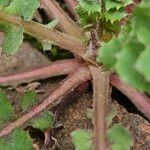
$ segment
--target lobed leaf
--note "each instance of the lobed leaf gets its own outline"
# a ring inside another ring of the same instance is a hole
[[[150,45],[145,48],[145,49],[140,55],[135,64],[135,66],[137,70],[138,71],[143,75],[146,80],[150,83],[150,59],[149,61],[150,57]]]
[[[12,0],[0,0],[0,9],[1,9],[9,5]]]
[[[123,8],[118,9],[120,10],[112,9],[110,10],[105,12],[104,15],[104,19],[105,17],[106,21],[111,21],[109,22],[113,23],[117,21],[119,21],[127,15],[124,10]]]
[[[4,10],[10,13],[22,16],[25,21],[30,21],[32,18],[34,14],[34,13],[36,10],[40,5],[40,0],[12,0],[12,3],[11,1],[10,5]]]
[[[33,146],[32,139],[30,137],[29,133],[26,131],[21,130],[23,129],[17,129],[15,130],[14,130],[10,136],[10,140],[6,142],[5,147],[6,150],[33,150]]]
[[[31,121],[31,125],[35,128],[42,130],[45,130],[52,127],[53,125],[54,118],[53,113],[47,110],[43,112],[38,118],[34,119]]]
[[[3,50],[3,52],[7,55],[11,55],[15,53],[18,49],[21,44],[22,44],[23,40],[23,28],[19,28],[15,26],[6,24],[5,25],[3,28],[3,29],[5,33],[5,38],[2,46]]]
[[[149,92],[150,90],[150,83],[146,82],[146,81],[142,75],[137,71],[136,72],[135,65],[136,61],[140,54],[144,49],[144,45],[137,42],[132,41],[128,43],[123,47],[121,52],[119,53],[115,68],[116,68],[116,71],[122,79],[122,80],[136,88],[142,91],[146,91]]]
[[[101,13],[101,6],[98,2],[97,0],[78,0],[79,3],[78,4],[76,10],[80,17],[80,21],[79,19],[81,25],[84,26],[88,25],[89,24],[95,24],[96,22],[96,20]]]
[[[92,133],[86,130],[81,129],[79,130],[73,131],[71,134],[73,144],[75,145],[75,149],[78,150],[92,150],[93,148],[92,142],[91,137],[92,139]]]
[[[134,2],[131,0],[123,0],[125,1],[119,0],[105,0],[105,7],[107,11],[111,9],[113,9],[120,10],[118,9],[123,8],[132,3]]]
[[[30,21],[32,18],[36,10],[40,5],[40,1],[38,0],[7,0],[3,1],[4,0],[0,1],[0,8],[1,8],[8,5],[10,2],[10,5],[9,6],[4,8],[3,11],[4,11],[11,14],[22,16],[25,21]],[[0,22],[1,30],[5,32],[5,38],[3,44],[3,52],[7,54],[7,55],[11,55],[15,53],[18,49],[21,44],[22,44],[23,40],[23,32],[24,32],[23,28],[20,28],[13,25],[8,24],[3,22]]]
[[[20,101],[21,107],[23,111],[26,111],[27,110],[36,104],[36,100],[37,96],[35,92],[36,91],[28,91],[24,93]]]
[[[101,7],[97,0],[78,0],[80,6],[83,10],[84,12],[88,12],[88,14],[90,14],[96,12],[101,12]]]
[[[103,44],[102,45],[99,50],[97,61],[100,63],[103,63],[107,68],[114,69],[114,66],[116,62],[116,56],[121,49],[121,44],[120,40],[115,38],[116,39],[112,39],[108,42]]]
[[[135,33],[137,36],[138,40],[142,43],[146,45],[149,45],[150,37],[150,31],[149,27],[150,23],[150,2],[146,3],[142,3],[136,8],[134,12],[132,21],[133,27],[133,29]]]
[[[117,10],[124,6],[122,2],[120,2],[113,0],[105,0],[105,7],[107,11],[111,9],[112,9],[116,8]]]
[[[130,150],[130,148],[132,144],[132,139],[130,135],[127,130],[122,127],[121,125],[117,124],[115,125],[111,128],[108,130],[107,135],[109,141],[111,145],[111,149],[114,150]]]

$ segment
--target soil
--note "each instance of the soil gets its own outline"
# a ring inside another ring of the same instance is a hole
[[[53,132],[52,132],[51,136],[55,141],[55,143],[53,139],[53,148],[56,144],[57,149],[66,150],[73,150],[73,146],[71,142],[71,138],[70,133],[74,130],[81,128],[84,129],[91,129],[92,125],[91,120],[87,118],[86,113],[88,108],[92,108],[92,91],[91,86],[87,91],[78,98],[72,101],[70,99],[65,105],[57,121],[57,124],[60,125],[60,128],[54,128]],[[150,125],[148,121],[138,112],[132,103],[124,96],[114,89],[113,92],[113,101],[117,109],[117,116],[113,119],[113,123],[119,123],[128,129],[129,129],[134,141],[132,149],[135,150],[150,150]],[[44,66],[51,63],[49,59],[40,52],[30,45],[29,43],[25,42],[21,47],[19,52],[12,56],[8,58],[5,56],[0,56],[0,76],[10,74]],[[43,101],[52,91],[64,77],[58,77],[60,78],[55,78],[38,81],[41,84],[35,88],[41,91],[38,95],[38,100]],[[12,103],[17,105],[17,103],[22,93],[15,90],[12,90],[8,87],[4,89]],[[43,141],[44,136],[36,137],[37,141]],[[25,87],[22,88],[25,89]]]

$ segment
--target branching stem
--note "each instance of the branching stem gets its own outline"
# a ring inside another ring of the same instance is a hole
[[[40,113],[48,107],[51,106],[52,108],[52,104],[57,103],[55,102],[59,103],[63,98],[63,97],[71,91],[73,90],[79,85],[85,82],[91,78],[91,75],[88,69],[89,68],[83,67],[82,66],[79,70],[71,75],[61,84],[60,85],[45,101],[34,108],[29,112],[24,115],[17,120],[11,123],[3,129],[0,132],[0,137],[7,135],[16,128],[23,125],[25,123]]]
[[[60,32],[58,30],[50,29],[43,25],[35,22],[33,21],[26,22],[24,21],[19,17],[9,14],[5,13],[2,11],[0,11],[0,20],[2,20],[17,26],[20,27],[24,28],[25,32],[26,32],[36,38],[41,39],[45,41],[48,41],[58,46],[63,49],[69,50],[75,54],[76,54],[82,57],[85,55],[86,50],[86,46],[84,42],[83,41],[68,35]]]

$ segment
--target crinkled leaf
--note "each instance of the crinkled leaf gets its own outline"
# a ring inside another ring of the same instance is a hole
[[[127,15],[124,10],[125,9],[120,8],[120,9],[116,11],[115,9],[110,9],[112,10],[106,11],[104,14],[104,18],[105,16],[106,21],[111,21],[109,22],[113,23],[117,21],[119,21]]]
[[[0,9],[4,8],[4,7],[9,5],[12,0],[0,0]]]
[[[88,12],[89,14],[92,13],[97,12],[101,12],[101,7],[97,0],[78,0],[79,2],[79,4],[82,8],[84,12]]]
[[[100,48],[99,47],[99,52],[97,60],[99,63],[103,63],[106,67],[113,69],[114,69],[114,66],[116,62],[116,57],[117,53],[121,50],[121,41],[120,43],[119,39],[113,39],[109,41],[110,42],[105,43],[104,42]]]
[[[10,13],[18,15],[21,15],[25,21],[30,21],[32,18],[34,14],[34,13],[36,10],[40,5],[40,0],[13,0],[11,3],[5,10],[9,12]]]
[[[5,38],[2,46],[3,50],[3,52],[7,54],[7,55],[11,55],[15,53],[17,51],[23,40],[23,29],[15,26],[6,24],[7,23],[2,23],[1,26],[1,30],[2,28],[5,33]]]
[[[96,24],[96,19],[98,15],[98,13],[97,12],[90,14],[87,13],[89,12],[84,12],[81,7],[78,7],[77,10],[78,15],[80,16],[80,20],[79,21],[82,26],[85,26],[89,24]]]
[[[78,150],[92,150],[93,148],[92,143],[92,139],[91,141],[92,137],[92,133],[86,130],[80,129],[81,130],[76,130],[71,133],[72,141],[75,146],[75,149]]]
[[[32,139],[30,137],[29,133],[25,131],[24,131],[21,129],[16,129],[15,132],[14,130],[10,136],[10,140],[6,142],[6,146],[5,144],[6,150],[33,150],[33,146]]]
[[[77,6],[76,10],[80,17],[80,21],[79,19],[81,25],[84,26],[88,25],[89,24],[96,24],[97,17],[100,15],[101,11],[101,7],[97,0],[79,0],[78,6]]]
[[[126,6],[134,2],[131,0],[123,0],[125,1],[119,0],[105,0],[105,7],[107,11],[111,9],[115,9],[114,8],[117,10],[121,8],[122,6],[124,8]]]
[[[148,45],[150,41],[150,31],[149,27],[150,23],[150,2],[146,3],[143,3],[138,6],[135,10],[133,16],[133,27],[134,31],[137,36],[138,40],[142,43]]]
[[[122,50],[119,54],[117,58],[118,58],[117,60],[116,67],[115,67],[117,72],[121,78],[122,80],[136,88],[142,91],[146,91],[149,92],[150,90],[150,83],[147,83],[142,75],[137,71],[136,71],[135,67],[135,63],[140,54],[144,49],[144,46],[142,44],[135,42],[132,41],[128,43],[122,48]]]
[[[127,130],[122,127],[121,125],[117,124],[115,125],[111,128],[109,129],[107,133],[108,139],[111,145],[111,149],[114,150],[130,150],[130,148],[132,144],[132,139],[130,135]]]
[[[31,125],[35,128],[37,128],[41,130],[45,130],[52,127],[53,125],[54,118],[53,113],[47,110],[43,112],[42,113],[38,118],[34,119],[31,121]]]
[[[12,106],[7,98],[7,97],[3,90],[0,88],[0,125],[1,125],[7,121],[9,121],[14,114],[14,111]]]
[[[3,26],[3,29],[5,33],[5,39],[3,43],[3,52],[7,54],[7,55],[11,55],[15,53],[17,51],[23,40],[23,29],[15,26],[13,25],[9,25],[6,23],[4,23],[0,22],[0,26]],[[5,12],[21,16],[23,17],[25,21],[30,21],[32,19],[33,15],[36,10],[40,5],[40,1],[38,0],[11,0],[10,6],[4,8],[4,10]],[[10,2],[10,1],[6,0],[4,3],[3,0],[1,2],[3,6],[4,6]]]
[[[105,0],[105,7],[107,11],[111,9],[112,9],[116,8],[117,10],[121,8],[122,6],[123,8],[123,4],[124,3],[111,0]]]
[[[36,99],[37,97],[35,91],[28,91],[24,93],[20,101],[21,106],[22,110],[24,110],[25,111],[33,106],[34,106],[35,102],[36,104]]]
[[[136,62],[136,68],[145,78],[149,83],[150,81],[150,45],[147,47],[146,48],[140,55]]]

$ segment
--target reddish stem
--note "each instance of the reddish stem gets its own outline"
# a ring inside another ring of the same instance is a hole
[[[60,29],[66,33],[81,39],[82,37],[82,29],[69,17],[67,13],[64,12],[64,11],[59,5],[56,1],[52,0],[41,0],[41,6],[46,12],[49,18],[51,18],[58,19],[59,21],[58,25]]]
[[[53,44],[58,46],[63,49],[69,50],[75,54],[80,55],[78,56],[84,57],[86,50],[86,46],[84,42],[84,41],[81,40],[74,37],[67,35],[69,34],[62,33],[57,30],[50,29],[43,25],[35,22],[33,21],[26,22],[24,21],[19,17],[12,15],[6,13],[0,10],[0,20],[3,21],[10,23],[19,27],[20,27],[24,28],[25,32],[39,39],[41,39],[48,42],[53,43]]]
[[[50,77],[62,75],[69,74],[76,70],[81,64],[75,60],[73,59],[63,60],[54,62],[50,65],[46,67],[44,67],[30,71],[16,74],[12,75],[4,76],[5,77],[0,77],[0,85],[5,86],[6,86],[10,85],[15,86],[21,83],[25,83],[30,82],[35,80],[44,79]]]
[[[78,16],[75,9],[77,4],[76,0],[64,0],[66,4],[67,4],[69,9],[71,13],[75,16],[75,17],[77,21],[79,17]]]
[[[94,138],[95,150],[101,150],[99,149],[106,150],[107,148],[107,137],[106,139],[107,133],[106,135],[107,129],[106,120],[107,110],[109,95],[109,76],[108,72],[103,72],[101,68],[99,66],[98,68],[96,67],[90,66],[91,74],[92,72],[93,82],[93,101],[94,119]]]
[[[150,122],[150,98],[148,98],[145,94],[138,91],[137,91],[128,85],[124,83],[120,80],[118,76],[114,75],[111,75],[110,77],[110,81],[113,86],[114,86],[130,99],[133,104],[143,113],[146,118],[147,116],[147,118]]]
[[[64,96],[74,89],[80,84],[85,82],[91,78],[91,75],[88,68],[86,67],[81,67],[79,70],[71,75],[61,84],[60,85],[45,101],[40,104],[24,115],[15,121],[11,123],[3,129],[0,132],[0,137],[7,135],[16,128],[23,125],[25,123],[43,111],[48,107],[55,103],[56,105],[56,101],[58,103],[62,100]]]

